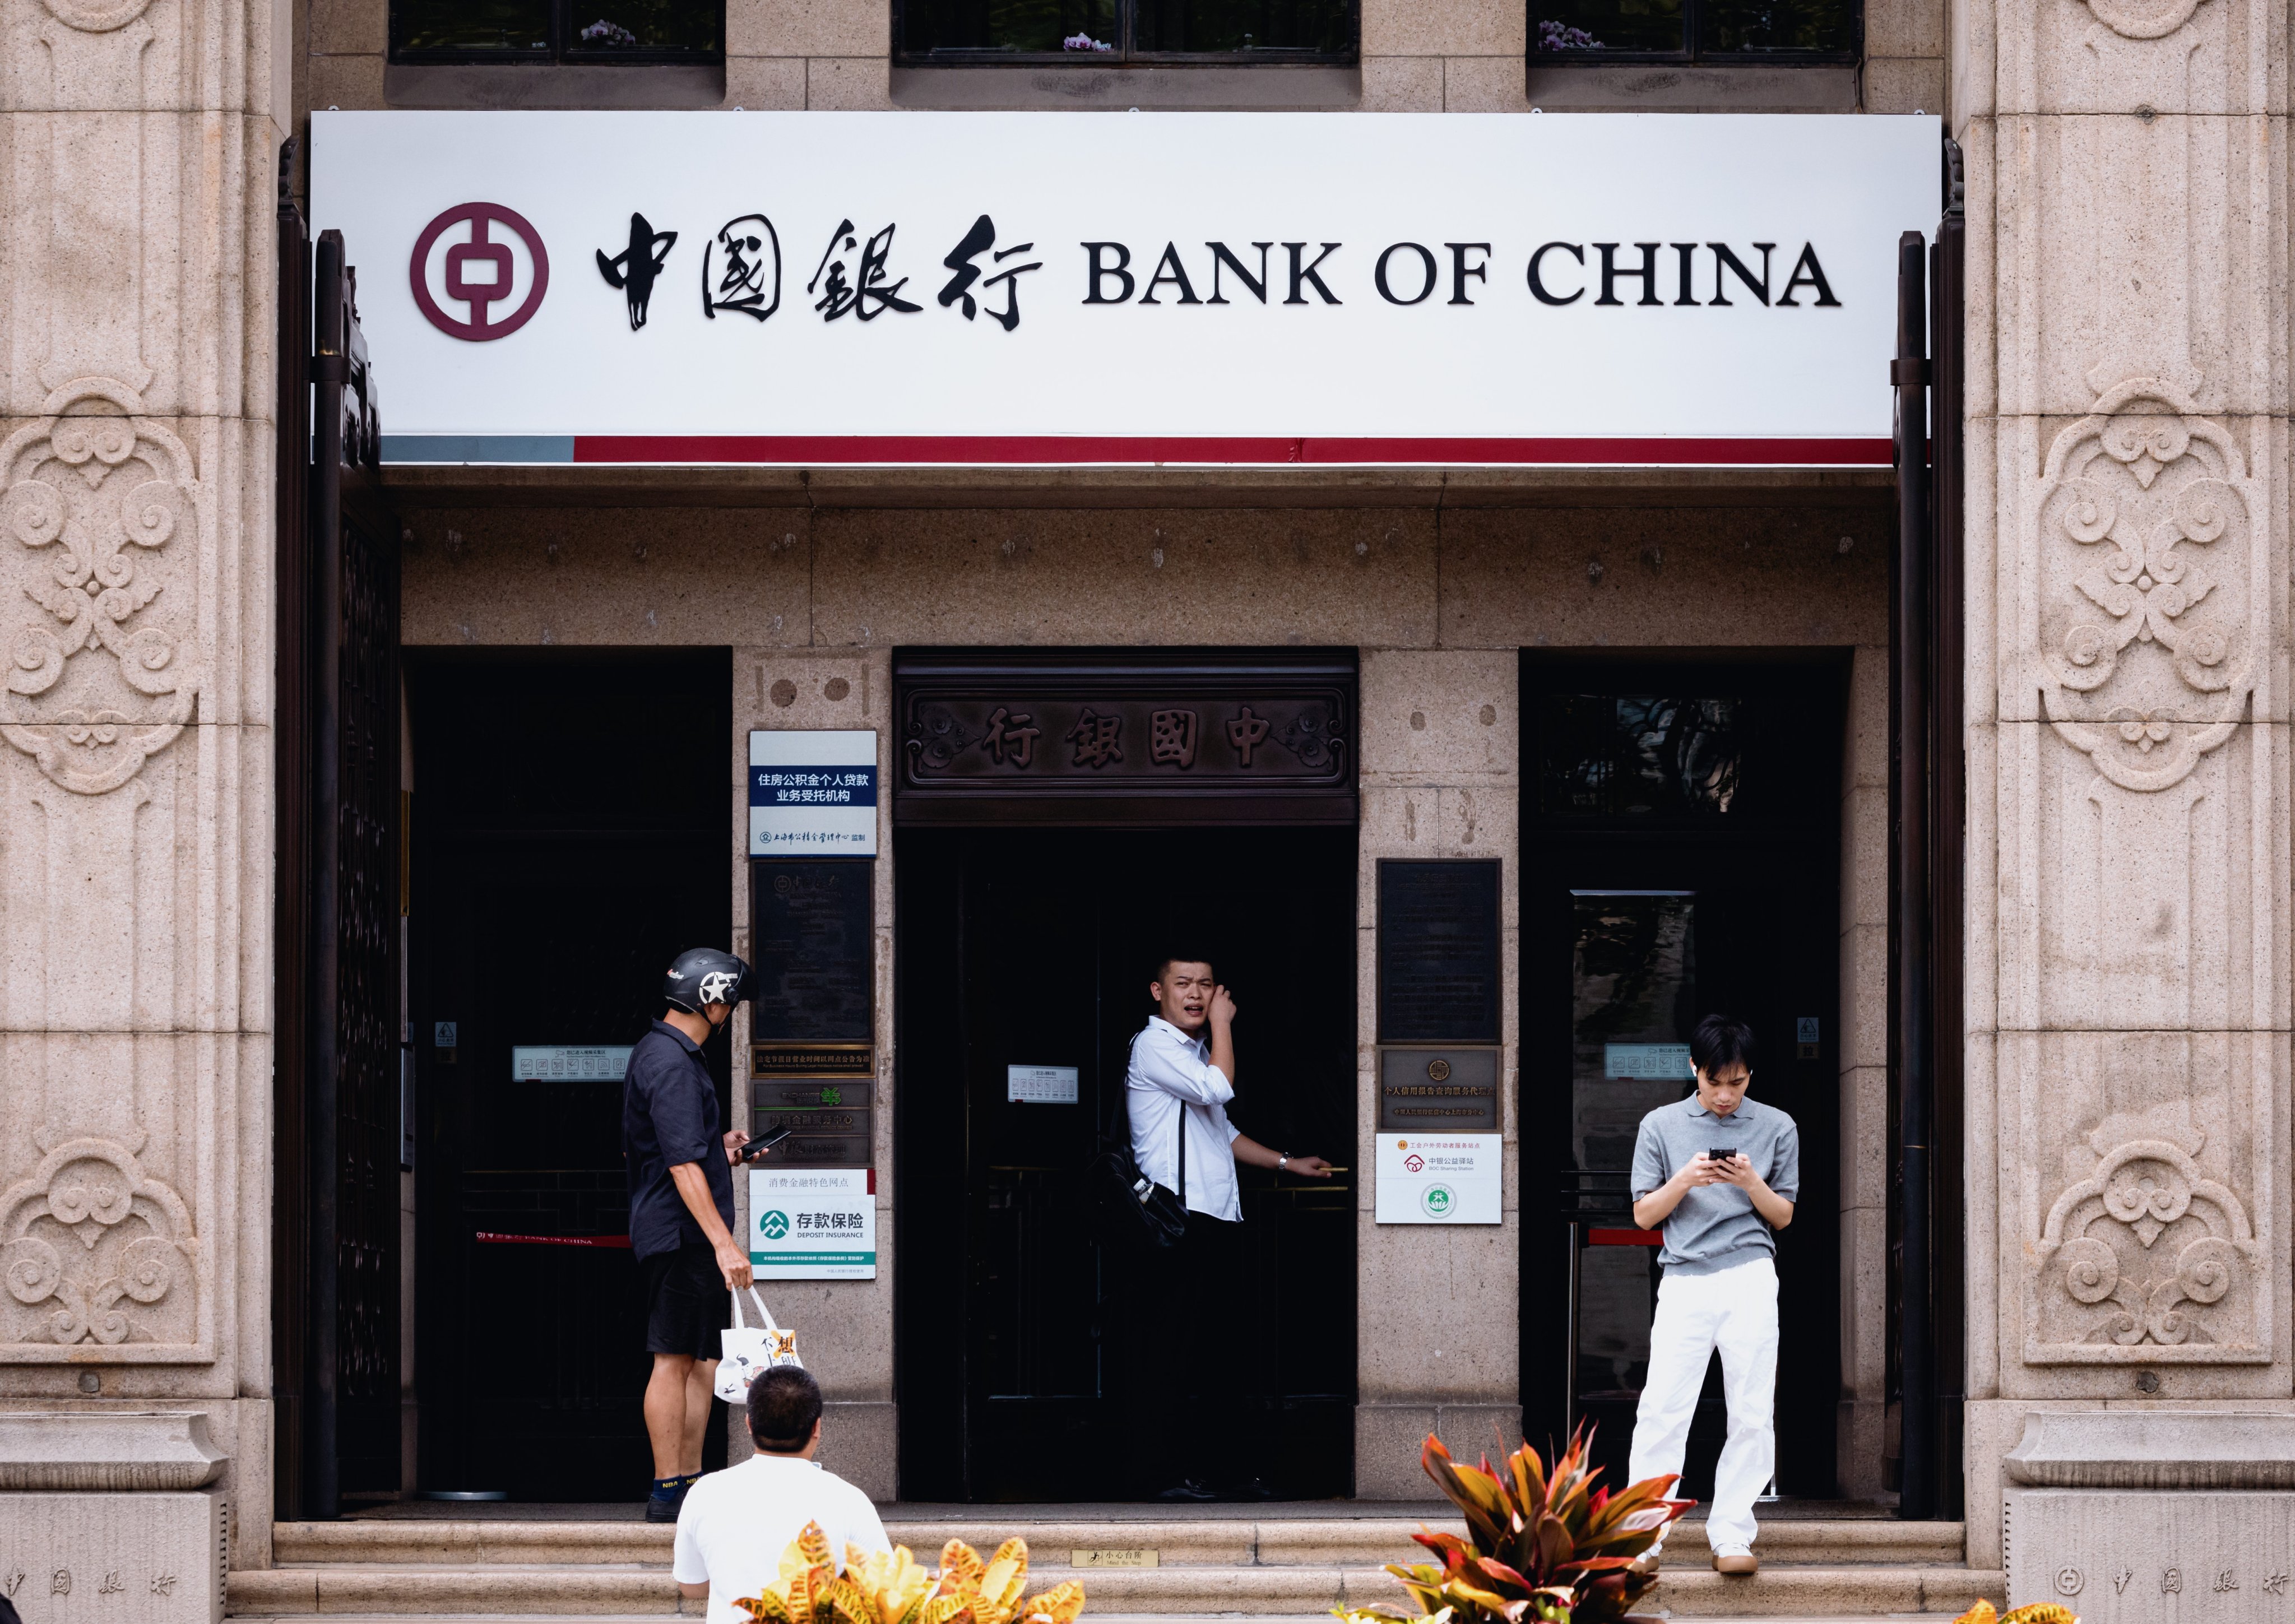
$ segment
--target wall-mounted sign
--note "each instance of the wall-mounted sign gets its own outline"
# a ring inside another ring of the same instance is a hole
[[[1052,650],[905,649],[895,660],[894,819],[898,822],[1134,823],[1151,820],[1354,822],[1356,818],[1356,661],[1353,650]]]
[[[1007,1102],[1039,1104],[1077,1104],[1079,1099],[1079,1068],[1073,1066],[1008,1065]]]
[[[1379,1089],[1377,1127],[1380,1131],[1454,1133],[1495,1131],[1500,1128],[1499,1091],[1500,1050],[1495,1047],[1408,1048],[1388,1046],[1378,1050]]]
[[[750,1260],[757,1277],[769,1280],[875,1279],[877,1268],[876,1215],[872,1173],[865,1170],[781,1169],[750,1172],[747,1206]]]
[[[875,1075],[873,1043],[765,1040],[751,1043],[750,1077],[759,1081],[780,1079],[831,1079],[865,1081]]]
[[[759,730],[749,734],[750,857],[814,856],[872,857],[877,854],[878,772],[876,735],[873,730]]]
[[[1381,860],[1377,868],[1377,1031],[1383,1044],[1496,1044],[1501,1041],[1500,863],[1496,860],[1430,861]]]
[[[1605,1044],[1604,1076],[1610,1079],[1640,1081],[1687,1081],[1695,1075],[1688,1043],[1613,1042]]]
[[[513,1046],[511,1078],[516,1081],[620,1081],[624,1079],[633,1046]]]
[[[1379,1224],[1498,1224],[1502,1222],[1503,1139],[1499,1133],[1376,1133],[1375,1156],[1375,1221]]]
[[[1925,117],[1172,113],[1138,118],[1060,112],[406,112],[313,115],[314,225],[343,230],[362,278],[363,329],[393,381],[386,461],[537,462],[1867,464],[1889,461],[1897,239],[1937,219],[1940,121]],[[1122,384],[1076,372],[1077,356],[1122,356]]]

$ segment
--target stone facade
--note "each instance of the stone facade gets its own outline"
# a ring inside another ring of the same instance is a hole
[[[1969,1514],[1972,1561],[1997,1562],[2001,1457],[2035,1407],[2163,1407],[2213,1399],[2284,1405],[2290,1393],[2288,933],[2285,17],[2266,6],[2044,3],[1969,8],[1956,20],[1953,122],[1968,152],[1968,733]]]
[[[2036,1411],[2295,1410],[2291,1319],[2286,16],[2258,0],[1873,0],[1853,71],[1553,78],[1524,66],[1523,8],[1499,0],[1365,0],[1360,70],[1336,78],[1103,84],[1066,72],[980,80],[995,105],[1195,104],[1527,111],[1595,106],[1945,111],[1968,159],[1968,1497],[1972,1563],[1999,1563],[2002,1461]],[[592,94],[613,104],[854,109],[933,103],[888,62],[881,0],[731,0],[730,61],[700,91],[633,77],[611,94],[393,83],[382,0],[1,0],[0,590],[17,607],[0,700],[0,1395],[13,1411],[202,1416],[232,1517],[233,1563],[268,1562],[273,173],[298,110]],[[1874,1492],[1883,1447],[1886,510],[1854,480],[764,477],[686,507],[675,489],[633,475],[614,499],[650,504],[645,558],[594,491],[510,483],[469,497],[403,484],[413,534],[404,587],[410,643],[692,642],[736,648],[736,725],[882,724],[901,641],[1344,642],[1361,649],[1363,853],[1519,856],[1514,651],[1522,647],[1849,646],[1857,651],[1842,790],[1844,1492]],[[1499,1231],[1382,1232],[1361,1215],[1360,1490],[1399,1493],[1409,1442],[1428,1426],[1477,1442],[1515,1404],[1516,1200]],[[841,1365],[855,1475],[889,1488],[890,1358]],[[815,1335],[881,1351],[891,1292],[823,1287],[792,1310]]]

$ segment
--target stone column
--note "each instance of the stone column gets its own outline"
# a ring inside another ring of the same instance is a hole
[[[197,1415],[222,1455],[238,1563],[261,1564],[268,1555],[268,1091],[273,477],[274,9],[249,0],[0,0],[0,86],[4,86],[0,392],[0,1407],[78,1435],[68,1411],[160,1409]]]
[[[1967,1483],[1972,1563],[2000,1563],[2001,1462],[2034,1410],[2287,1408],[2291,1389],[2287,647],[2287,151],[2284,9],[2256,0],[1960,0],[1953,20],[1953,122],[1968,154],[1968,1112],[1970,1335]]]

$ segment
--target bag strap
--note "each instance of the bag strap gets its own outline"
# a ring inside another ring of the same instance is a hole
[[[1189,1106],[1186,1099],[1182,1098],[1178,1100],[1180,1108],[1178,1114],[1178,1156],[1179,1196],[1183,1211],[1186,1205],[1186,1138],[1185,1130]]]
[[[759,1296],[754,1285],[746,1289],[747,1293],[763,1324],[762,1328],[771,1332],[780,1328]],[[744,1328],[739,1306],[739,1293],[731,1293],[733,1303],[734,1328]]]

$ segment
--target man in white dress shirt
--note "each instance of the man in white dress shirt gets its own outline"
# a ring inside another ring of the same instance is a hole
[[[1232,1326],[1250,1289],[1244,1279],[1238,1163],[1327,1179],[1334,1169],[1324,1158],[1270,1149],[1231,1126],[1225,1107],[1236,1096],[1232,1027],[1237,1005],[1207,961],[1172,955],[1161,960],[1149,990],[1158,1009],[1133,1041],[1125,1085],[1133,1158],[1143,1175],[1182,1196],[1189,1215],[1182,1245],[1157,1258],[1141,1324],[1153,1329],[1160,1346],[1133,1350],[1146,1371],[1149,1413],[1140,1416],[1166,1450],[1164,1499],[1209,1500],[1221,1497],[1210,1484],[1215,1473],[1235,1483],[1237,1466],[1247,1472],[1238,1493],[1254,1498],[1266,1492],[1248,1469],[1253,1443],[1242,1419],[1235,1417],[1234,1375],[1214,1359],[1188,1357],[1182,1351]],[[1178,1147],[1185,1133],[1184,1176]]]

